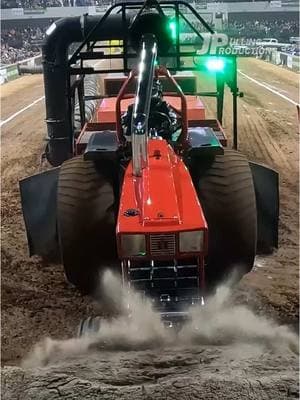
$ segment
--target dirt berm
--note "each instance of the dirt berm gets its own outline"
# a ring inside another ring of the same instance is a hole
[[[75,360],[70,360],[51,367],[25,370],[15,367],[4,367],[2,381],[2,399],[38,400],[71,399],[136,399],[172,399],[176,400],[195,399],[215,400],[255,399],[259,400],[268,399],[276,400],[293,399],[298,399],[297,374],[296,369],[297,359],[280,355],[276,356],[269,351],[255,354],[248,358],[237,359],[235,352],[247,351],[247,347],[238,350],[231,347],[202,347],[187,350],[181,349],[166,350],[162,353],[158,351],[139,351],[134,354],[125,352],[112,353],[108,352],[97,352],[87,358],[85,356]]]

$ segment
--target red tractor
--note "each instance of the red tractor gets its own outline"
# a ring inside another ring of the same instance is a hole
[[[94,293],[99,283],[99,273],[108,267],[118,268],[124,283],[147,294],[166,320],[179,318],[191,304],[205,303],[205,296],[234,271],[236,281],[252,269],[258,248],[271,249],[277,246],[278,224],[278,174],[269,168],[248,161],[245,156],[237,151],[237,98],[241,95],[237,86],[236,60],[234,56],[197,56],[197,47],[203,38],[203,31],[213,34],[212,30],[190,4],[179,1],[117,3],[103,15],[66,18],[55,22],[48,30],[43,48],[45,89],[48,135],[46,158],[55,168],[20,181],[22,204],[31,254],[58,258],[63,264],[67,279],[85,293]],[[229,87],[233,101],[233,148],[227,148],[227,139],[221,126],[225,85]],[[212,68],[217,89],[207,92],[198,92],[198,72]],[[216,119],[208,119],[201,99],[204,95],[217,99]],[[182,20],[195,35],[194,43],[181,43]],[[116,45],[108,40],[120,40]],[[78,47],[70,53],[75,43]]]

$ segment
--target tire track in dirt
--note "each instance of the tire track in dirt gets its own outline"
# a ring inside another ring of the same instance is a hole
[[[254,125],[253,119],[251,119],[250,115],[247,110],[248,115],[246,116],[248,116],[243,123],[244,126],[242,127],[243,131],[242,132],[246,139],[241,146],[242,150],[245,146],[248,149],[249,153],[257,159],[261,161],[265,160],[266,164],[269,160],[269,154],[265,146],[258,140],[256,127]],[[243,109],[245,109],[245,105],[242,105]],[[256,151],[259,150],[259,152]]]
[[[238,58],[238,69],[255,79],[266,84],[268,86],[283,93],[296,102],[299,102],[299,84],[298,80],[299,76],[296,72],[269,63],[255,58]]]
[[[265,162],[269,162],[273,165],[278,167],[283,170],[287,171],[287,177],[290,177],[289,171],[291,170],[291,166],[287,159],[278,145],[271,135],[268,132],[268,127],[266,123],[260,115],[258,114],[257,118],[251,118],[247,119],[248,124],[248,128],[260,149],[264,159],[265,159]],[[265,145],[262,144],[265,143]]]
[[[0,97],[1,101],[1,120],[5,120],[20,109],[26,106],[38,98],[44,95],[44,90],[43,79],[42,75],[29,75],[18,78],[17,80],[15,80],[7,83],[1,86],[1,93]]]

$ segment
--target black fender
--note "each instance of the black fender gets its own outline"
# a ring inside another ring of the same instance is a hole
[[[249,163],[252,173],[256,196],[257,218],[257,253],[270,253],[273,248],[278,248],[278,236],[279,214],[279,176],[278,172],[268,166],[250,161]]]
[[[59,261],[60,257],[59,252],[57,229],[57,186],[60,167],[57,167],[41,173],[25,178],[19,182],[22,208],[29,248],[30,256],[35,255],[39,255],[43,257],[51,259],[51,261]]]

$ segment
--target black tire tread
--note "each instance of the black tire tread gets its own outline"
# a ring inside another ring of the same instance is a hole
[[[94,163],[90,161],[84,161],[82,155],[66,161],[61,167],[58,185],[58,225],[60,245],[65,272],[67,279],[85,293],[91,293],[98,286],[98,274],[108,259],[112,257],[115,250],[115,226],[113,206],[114,200],[113,184],[96,168]]]
[[[252,176],[248,161],[243,154],[231,149],[224,149],[224,155],[217,155],[213,161],[203,170],[202,168],[194,183],[208,224],[209,234],[209,248],[206,272],[208,285],[214,287],[229,276],[234,268],[236,280],[240,279],[244,274],[250,271],[253,266],[256,249],[257,222],[255,193]]]

